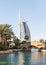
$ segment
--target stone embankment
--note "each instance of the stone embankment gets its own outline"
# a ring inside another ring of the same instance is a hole
[[[12,53],[16,51],[21,51],[21,49],[8,49],[10,50],[6,50],[0,51],[0,54],[7,54]]]

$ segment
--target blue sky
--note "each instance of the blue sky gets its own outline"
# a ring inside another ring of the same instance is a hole
[[[18,35],[19,37],[19,28],[18,24],[19,20],[19,8],[20,10],[21,16],[23,20],[27,21],[27,23],[29,27],[31,34],[31,40],[39,40],[41,38],[46,39],[46,0],[0,0],[0,24],[11,24],[13,28],[13,30],[17,37]]]

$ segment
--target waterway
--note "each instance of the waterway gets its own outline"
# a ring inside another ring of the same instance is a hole
[[[15,52],[11,54],[4,54],[0,55],[0,65],[46,65],[46,53],[34,51],[30,52],[28,51],[24,51],[26,52]]]

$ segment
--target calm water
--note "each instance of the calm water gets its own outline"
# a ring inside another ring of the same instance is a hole
[[[0,55],[0,65],[46,65],[46,53],[38,52],[34,51],[36,52],[17,52],[10,54]]]

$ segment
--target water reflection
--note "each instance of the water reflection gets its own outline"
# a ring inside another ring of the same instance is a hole
[[[30,59],[31,53],[29,52],[20,52],[19,55],[19,65],[30,65],[31,63],[30,64]]]
[[[31,60],[32,64],[36,64],[41,63],[43,62],[43,55],[42,52],[35,52],[37,53],[32,53],[31,56]],[[42,62],[41,62],[41,61],[42,61]]]
[[[23,65],[24,61],[23,53],[21,52],[19,52],[18,57],[18,65]]]
[[[6,55],[0,55],[0,65],[8,65],[8,56]],[[6,58],[6,59],[5,60],[5,58]]]
[[[44,54],[41,52],[16,52],[12,54],[0,55],[0,65],[46,65],[46,54]]]
[[[18,52],[11,54],[8,56],[9,60],[9,64],[7,65],[18,65]]]
[[[37,52],[33,53],[29,52],[19,52],[19,65],[40,65],[38,64],[42,65],[40,64],[44,65],[45,63],[46,58],[44,56],[46,56],[46,55],[42,55],[44,54],[41,52]]]
[[[30,59],[31,55],[31,52],[25,52],[23,56],[24,58],[24,65],[31,65],[31,61],[30,63],[31,57]],[[28,55],[28,53],[29,53],[29,54]]]

